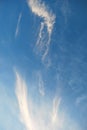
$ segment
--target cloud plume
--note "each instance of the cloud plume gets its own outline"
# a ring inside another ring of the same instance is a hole
[[[33,127],[32,120],[31,122],[31,117],[28,106],[27,95],[27,90],[26,85],[24,81],[16,71],[16,94],[19,106],[20,112],[20,118],[23,123],[25,126],[27,130],[34,130]]]
[[[77,130],[81,130],[76,123],[72,122],[74,121],[72,120],[68,117],[68,114],[64,112],[65,111],[60,109],[62,100],[61,101],[61,97],[58,98],[57,96],[54,97],[52,101],[52,105],[49,101],[49,104],[45,99],[45,102],[42,101],[39,105],[36,103],[34,98],[34,102],[30,96],[28,98],[27,91],[27,87],[25,82],[22,77],[17,73],[19,72],[16,72],[16,95],[19,108],[20,114],[20,120],[24,125],[26,129],[27,130],[74,130],[72,129]],[[36,96],[35,98],[37,98]]]
[[[51,39],[51,35],[53,30],[53,28],[55,21],[55,15],[51,12],[53,11],[49,11],[47,8],[47,7],[44,2],[41,2],[41,0],[27,0],[28,5],[33,13],[38,16],[38,17],[42,19],[41,25],[38,37],[36,44],[36,45],[40,50],[40,52],[41,50],[43,54],[42,57],[43,62],[46,57],[48,53]],[[46,33],[45,30],[45,26],[46,28]]]

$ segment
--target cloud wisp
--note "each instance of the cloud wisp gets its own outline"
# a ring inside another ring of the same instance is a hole
[[[41,73],[39,71],[37,75],[38,79],[38,86],[40,95],[43,96],[45,95],[45,91],[44,84]]]
[[[44,61],[48,53],[50,45],[52,30],[53,32],[53,28],[55,21],[55,15],[51,12],[53,11],[49,11],[46,6],[44,2],[41,2],[41,0],[27,0],[28,5],[33,13],[36,15],[42,20],[41,23],[40,29],[36,44],[37,48],[41,49],[39,50],[42,51],[43,55],[42,56],[42,61]],[[45,29],[46,27],[46,31]]]
[[[31,117],[28,106],[27,94],[27,90],[26,85],[24,81],[16,71],[16,95],[18,102],[20,113],[20,119],[25,126],[27,130],[34,130],[33,125],[31,119]]]
[[[15,39],[18,35],[20,22],[22,17],[22,13],[19,14],[19,15],[17,24],[15,34]]]
[[[59,97],[55,96],[52,101],[52,104],[47,102],[42,102],[39,104],[36,103],[38,102],[33,101],[31,97],[28,97],[27,92],[27,86],[25,82],[18,73],[17,71],[16,74],[16,95],[19,108],[20,114],[20,120],[24,125],[26,129],[27,130],[54,130],[52,129],[57,130],[61,130],[59,129],[64,130],[80,130],[77,124],[72,121],[72,120],[68,118],[67,114],[65,114],[65,112],[60,109],[62,100],[61,101],[61,97]],[[35,92],[36,94],[36,91]]]
[[[52,118],[52,122],[55,122],[57,117],[57,113],[60,106],[61,100],[61,98],[58,99],[56,96],[53,101],[53,109]]]

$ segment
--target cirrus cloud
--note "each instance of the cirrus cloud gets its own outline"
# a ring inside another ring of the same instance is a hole
[[[27,86],[24,80],[17,71],[16,74],[16,95],[19,108],[20,114],[20,120],[24,125],[26,129],[27,130],[54,130],[52,129],[57,130],[81,130],[76,122],[75,122],[71,119],[69,118],[68,113],[65,113],[65,111],[60,109],[62,100],[62,98],[60,97],[55,96],[51,102],[52,102],[51,104],[47,102],[42,102],[38,105],[39,104],[35,103],[35,101],[33,102],[32,98],[29,96],[28,98],[27,90]],[[35,92],[36,94],[36,91]]]
[[[55,21],[55,15],[51,12],[53,11],[49,11],[47,8],[47,7],[44,2],[43,2],[39,0],[27,0],[28,5],[32,12],[40,18],[42,19],[41,24],[41,25],[38,37],[36,44],[36,45],[40,50],[43,54],[42,57],[42,61],[44,61],[48,53],[50,45],[52,30],[53,32],[53,28]],[[45,26],[47,30],[46,32],[45,30]]]

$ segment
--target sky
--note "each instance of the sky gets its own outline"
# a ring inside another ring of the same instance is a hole
[[[87,1],[85,0],[22,0],[1,0],[0,3],[0,130],[87,130]]]

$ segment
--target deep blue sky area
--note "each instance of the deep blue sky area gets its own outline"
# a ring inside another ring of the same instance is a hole
[[[0,130],[42,130],[87,130],[87,80],[87,0],[1,0],[0,3]]]

